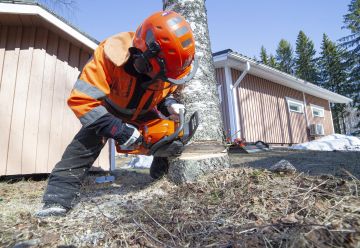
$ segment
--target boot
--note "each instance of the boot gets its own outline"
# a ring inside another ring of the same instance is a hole
[[[69,209],[62,206],[62,205],[54,203],[45,203],[42,209],[35,213],[36,218],[37,217],[41,217],[58,216],[65,216]]]
[[[165,175],[168,171],[169,165],[168,159],[164,157],[154,157],[150,169],[150,176],[154,179],[158,179]]]

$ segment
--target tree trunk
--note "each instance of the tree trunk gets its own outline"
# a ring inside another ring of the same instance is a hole
[[[345,116],[344,112],[346,111],[342,110],[341,115],[343,130],[343,134],[346,134],[346,129],[347,131],[345,120]]]
[[[196,44],[196,54],[199,58],[199,68],[194,78],[190,82],[186,83],[185,88],[179,93],[179,100],[186,105],[187,113],[199,112],[199,126],[196,133],[192,139],[191,144],[180,157],[170,161],[169,178],[178,183],[196,180],[199,176],[208,172],[229,166],[229,160],[226,152],[221,152],[224,148],[224,136],[222,120],[220,110],[220,103],[216,87],[215,70],[213,62],[207,22],[207,17],[205,5],[205,0],[163,0],[163,4],[164,10],[172,10],[184,16],[189,23],[194,33]]]
[[[341,133],[341,127],[339,114],[338,107],[337,108],[336,104],[331,103],[331,113],[332,113],[334,129],[335,133]]]

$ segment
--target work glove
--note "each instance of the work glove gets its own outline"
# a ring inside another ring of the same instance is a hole
[[[142,144],[142,136],[136,127],[132,125],[125,123],[120,119],[116,117],[109,113],[107,113],[94,122],[90,125],[85,128],[91,129],[95,131],[97,135],[102,136],[108,138],[113,138],[117,143],[123,147],[122,149],[130,150],[132,145]]]
[[[130,124],[124,123],[123,123],[121,132],[116,136],[114,138],[118,143],[119,144],[121,149],[125,150],[129,150],[130,149],[134,146],[142,144],[143,138],[141,134],[136,127]]]
[[[167,107],[167,109],[170,114],[169,118],[175,121],[179,121],[179,119],[180,109],[181,109],[185,110],[185,106],[183,104],[177,103],[173,103]]]

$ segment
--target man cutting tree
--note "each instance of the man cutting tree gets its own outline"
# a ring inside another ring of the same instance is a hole
[[[56,165],[51,174],[43,198],[44,206],[42,210],[38,211],[37,216],[64,215],[74,206],[80,191],[81,181],[100,153],[108,138],[113,138],[123,150],[142,142],[142,136],[138,129],[132,123],[137,120],[149,120],[158,118],[159,112],[163,115],[176,120],[184,106],[176,101],[172,95],[179,85],[191,79],[194,74],[191,66],[195,52],[195,43],[192,31],[189,25],[182,16],[174,12],[169,12],[157,12],[146,19],[137,29],[135,33],[129,32],[120,33],[109,38],[99,44],[92,57],[84,67],[74,87],[68,100],[68,104],[82,124],[82,127],[68,146],[61,159]],[[166,172],[167,167],[152,163],[152,177],[159,177]],[[167,162],[165,157],[163,161]]]

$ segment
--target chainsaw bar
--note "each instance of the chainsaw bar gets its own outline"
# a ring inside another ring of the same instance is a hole
[[[193,113],[189,120],[184,126],[183,132],[183,138],[182,136],[181,141],[185,146],[193,136],[195,133],[198,127],[199,123],[199,115],[197,111]]]

